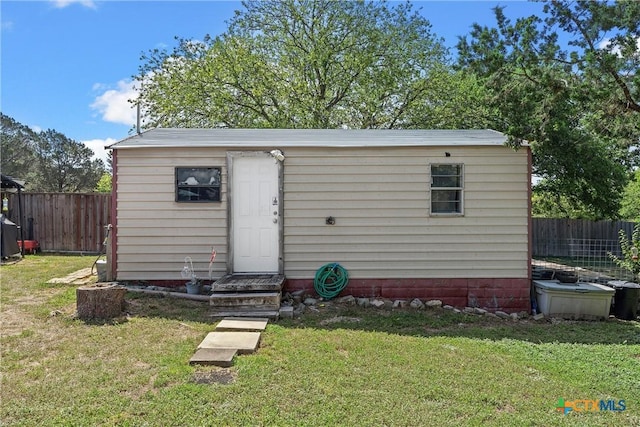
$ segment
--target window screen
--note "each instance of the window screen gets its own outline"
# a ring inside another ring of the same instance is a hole
[[[463,210],[463,164],[433,164],[431,167],[431,214],[462,214]]]

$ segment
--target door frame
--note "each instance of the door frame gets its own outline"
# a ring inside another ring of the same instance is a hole
[[[227,270],[228,274],[234,274],[234,234],[233,236],[234,224],[233,197],[234,197],[233,169],[234,159],[250,157],[270,159],[277,164],[277,174],[278,200],[279,202],[277,207],[278,215],[278,270],[277,274],[284,274],[284,250],[283,246],[284,236],[284,190],[283,185],[284,179],[284,168],[283,161],[280,161],[270,154],[270,151],[228,151],[226,156],[227,164],[227,245],[228,250],[227,263]]]

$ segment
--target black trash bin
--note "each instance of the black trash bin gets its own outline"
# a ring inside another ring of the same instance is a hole
[[[638,306],[640,298],[640,285],[635,283],[623,281],[609,281],[606,286],[614,288],[615,292],[613,306],[613,313],[616,318],[627,320],[635,320],[637,316]]]

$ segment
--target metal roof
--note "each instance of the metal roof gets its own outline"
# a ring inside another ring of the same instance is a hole
[[[1,188],[4,189],[23,189],[25,186],[26,181],[21,180],[13,178],[13,177],[2,174],[1,175]]]
[[[507,136],[499,132],[492,130],[389,130],[374,129],[360,130],[330,129],[227,129],[211,128],[205,129],[183,128],[156,128],[131,136],[106,147],[112,149],[166,147],[228,147],[243,148],[256,147],[389,147],[412,146],[503,146],[507,140]]]

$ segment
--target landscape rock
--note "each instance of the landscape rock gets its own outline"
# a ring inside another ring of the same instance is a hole
[[[301,303],[294,307],[294,314],[295,316],[299,316],[303,314],[306,310],[306,306],[303,304]]]
[[[464,313],[473,314],[474,312],[474,308],[472,307],[465,307],[463,310]]]
[[[500,318],[495,314],[490,312],[486,312],[485,315],[487,317],[496,318]]]
[[[313,306],[317,304],[318,302],[318,300],[314,298],[308,297],[304,299],[304,305],[309,306]]]
[[[376,308],[381,308],[385,306],[385,304],[384,300],[378,299],[374,299],[370,301],[371,306],[372,306]]]
[[[369,298],[358,298],[357,297],[356,302],[359,307],[361,307],[365,308],[370,306],[370,302]]]
[[[499,317],[503,319],[509,319],[510,317],[511,316],[507,313],[503,311],[496,311],[495,314]]]
[[[440,300],[430,300],[425,303],[426,307],[432,308],[441,307],[442,307],[442,301]]]
[[[410,303],[410,307],[413,308],[418,309],[422,309],[424,308],[424,304],[421,300],[416,298],[417,299],[413,299]]]
[[[536,321],[542,320],[546,317],[545,316],[543,313],[539,313],[535,315],[534,314],[533,319]]]
[[[282,318],[292,319],[294,316],[294,307],[292,306],[282,306],[279,311],[279,316]]]
[[[354,296],[350,295],[348,295],[335,299],[336,303],[343,304],[350,306],[352,306],[356,304],[356,300]]]
[[[476,308],[473,309],[473,312],[476,314],[483,315],[487,313],[487,310],[476,307]]]
[[[403,308],[407,307],[408,303],[406,300],[395,300],[393,303],[392,308]]]
[[[456,308],[453,308],[453,312],[456,313],[462,313],[462,311]]]
[[[513,320],[519,320],[519,316],[518,313],[511,313],[510,316]]]
[[[443,305],[442,308],[446,310],[454,310],[454,307],[450,305]]]

